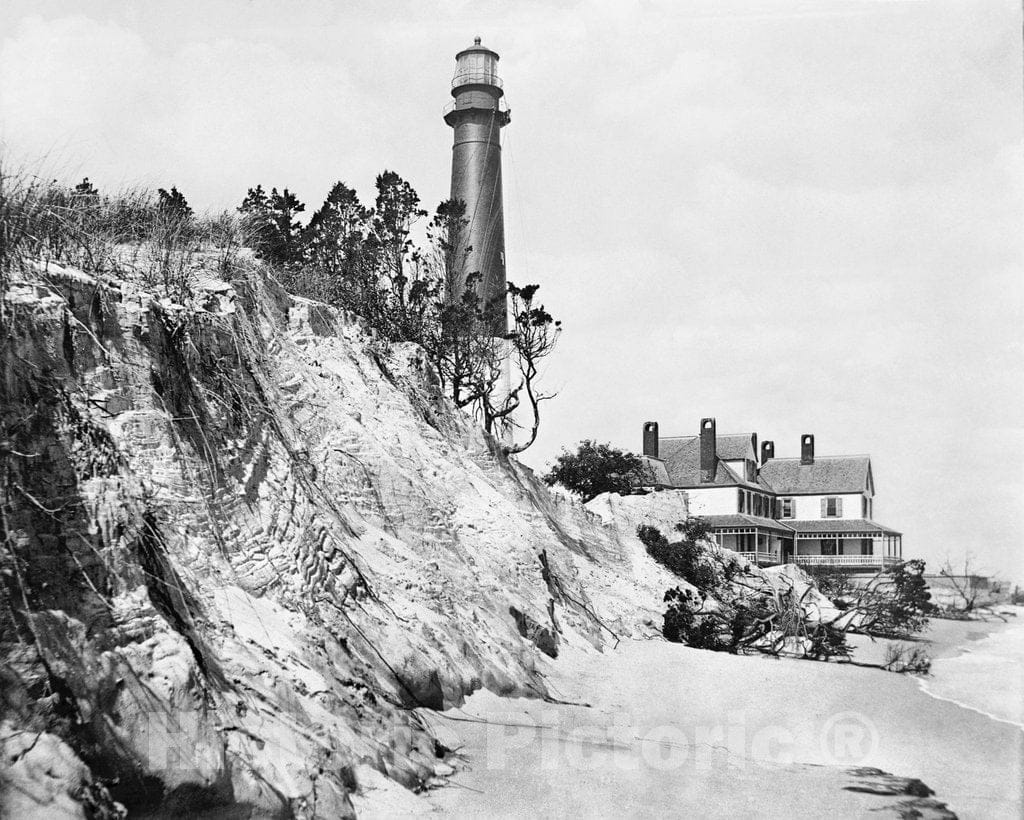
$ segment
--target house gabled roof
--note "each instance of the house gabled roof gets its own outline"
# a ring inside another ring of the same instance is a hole
[[[761,467],[759,476],[770,489],[780,495],[844,493],[861,493],[869,486],[871,470],[869,456],[846,456],[842,457],[816,457],[813,463],[808,465],[802,464],[800,458],[788,458],[772,459]]]
[[[765,483],[759,476],[755,476],[755,480],[751,481],[747,480],[744,476],[739,475],[734,468],[727,463],[721,461],[721,465],[732,476],[737,486],[760,490],[769,493],[773,493],[772,488]]]
[[[757,458],[754,434],[740,434],[736,435],[726,435],[718,436],[716,442],[717,453],[719,458],[727,461],[732,460],[749,459],[753,460]]]
[[[756,457],[753,446],[753,434],[718,436],[716,441],[717,461],[714,481],[701,482],[700,459],[700,436],[674,437],[659,438],[659,455],[665,465],[671,485],[677,487],[744,486],[768,489],[757,482],[750,482],[730,469],[724,462],[729,460],[752,459]]]
[[[672,485],[665,465],[662,460],[648,456],[641,456],[641,463],[639,482],[642,486],[648,486],[667,487]]]

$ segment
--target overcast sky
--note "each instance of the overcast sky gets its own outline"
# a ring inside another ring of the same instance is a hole
[[[775,441],[779,456],[797,455],[800,433],[815,432],[818,454],[871,453],[877,485],[876,519],[904,532],[905,552],[938,563],[972,550],[980,568],[1024,580],[1024,293],[1021,12],[1018,0],[938,3],[906,1],[505,3],[160,2],[3,2],[0,6],[0,133],[8,155],[71,179],[87,175],[103,190],[130,184],[177,185],[197,209],[234,207],[250,185],[287,186],[313,207],[340,178],[372,200],[374,175],[387,167],[404,175],[431,208],[448,194],[451,132],[441,119],[457,52],[478,35],[499,53],[513,121],[504,133],[505,201],[509,278],[534,283],[566,330],[546,380],[559,391],[526,462],[542,468],[565,446],[587,436],[639,451],[642,421],[657,420],[664,435],[695,434],[701,416],[715,416],[721,433],[754,431]]]

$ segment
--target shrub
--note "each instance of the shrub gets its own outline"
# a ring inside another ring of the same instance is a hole
[[[637,529],[637,536],[645,546],[650,555],[655,548],[662,549],[667,548],[669,544],[668,540],[661,532],[658,528],[648,525],[640,525]]]
[[[196,218],[182,193],[175,188],[159,190],[157,196],[144,189],[127,190],[111,195],[102,194],[87,178],[72,188],[53,181],[43,181],[28,173],[12,172],[0,162],[0,277],[4,279],[30,259],[78,268],[89,274],[121,276],[128,267],[141,272],[147,284],[178,300],[188,295],[194,253],[226,232],[237,234],[237,225],[226,225],[223,219]],[[222,245],[225,264],[234,253]]]
[[[637,534],[654,560],[694,587],[696,591],[674,588],[667,591],[664,600],[668,605],[664,616],[663,635],[670,641],[683,642],[692,647],[736,653],[755,642],[765,634],[768,610],[765,599],[760,595],[746,596],[737,594],[730,586],[740,569],[738,563],[725,561],[705,544],[710,530],[700,518],[691,518],[675,528],[683,535],[680,541],[671,542],[657,528],[647,525],[638,526]],[[719,607],[705,611],[704,603],[709,595],[718,599]]]
[[[583,440],[574,454],[564,450],[548,473],[542,479],[549,485],[559,484],[579,496],[586,502],[605,492],[627,494],[631,489],[631,475],[642,466],[640,459],[631,453],[613,448],[608,444],[599,444],[591,440]]]
[[[810,642],[805,655],[812,660],[826,660],[833,657],[849,658],[851,651],[846,641],[846,635],[844,631],[828,623],[819,623],[808,630],[807,638]]]
[[[890,570],[891,585],[883,604],[879,626],[891,632],[899,632],[912,633],[921,631],[928,623],[928,615],[934,609],[927,583],[924,578],[925,562],[919,559],[914,559],[902,563]]]
[[[167,218],[182,222],[187,222],[192,220],[194,213],[183,194],[173,186],[169,192],[162,188],[158,188],[157,210]]]
[[[668,606],[664,614],[662,631],[665,638],[670,642],[685,643],[689,634],[693,628],[695,619],[693,594],[691,590],[685,590],[675,587],[666,591],[663,600]]]
[[[868,634],[888,636],[919,632],[927,626],[929,615],[934,614],[936,610],[923,575],[926,564],[921,560],[913,559],[879,573],[866,583],[858,584],[851,581],[848,575],[839,571],[811,568],[808,573],[818,589],[842,611],[855,613],[859,616],[849,621],[857,630]]]
[[[638,527],[637,534],[654,560],[693,586],[695,590],[669,589],[664,596],[666,607],[662,631],[667,640],[685,643],[693,647],[726,652],[758,651],[777,655],[796,645],[807,659],[824,660],[850,656],[844,629],[812,619],[806,602],[811,586],[798,595],[792,581],[785,580],[789,587],[777,589],[761,575],[753,574],[739,562],[725,560],[719,552],[706,546],[708,528],[700,518],[692,518],[676,527],[683,534],[680,541],[672,542],[656,528],[648,525]],[[709,597],[715,598],[715,605],[709,608],[704,605]]]
[[[714,593],[722,584],[731,580],[733,568],[712,555],[703,544],[709,532],[705,523],[700,518],[691,518],[676,527],[683,534],[682,541],[670,542],[657,528],[646,525],[638,527],[637,534],[649,554],[655,561],[705,594]]]
[[[931,666],[931,658],[919,647],[908,647],[902,644],[892,644],[887,648],[886,657],[882,667],[886,670],[901,673],[928,674]]]
[[[875,576],[868,583],[856,590],[856,596],[850,603],[849,609],[857,612],[861,616],[857,621],[859,630],[869,634],[888,636],[909,634],[921,631],[927,626],[929,614],[934,614],[935,610],[924,576],[925,562],[917,558],[900,564]]]
[[[723,638],[720,625],[711,613],[700,613],[705,599],[691,590],[683,590],[677,587],[670,589],[665,593],[664,602],[668,604],[663,619],[663,636],[670,642],[684,643],[690,647],[717,651],[725,651],[731,648],[729,642]]]

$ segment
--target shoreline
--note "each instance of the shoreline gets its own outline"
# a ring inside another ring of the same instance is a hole
[[[952,703],[961,708],[973,711],[992,720],[1007,724],[1024,732],[1024,618],[1020,607],[1005,607],[1010,613],[1005,621],[975,621],[966,623],[983,623],[991,627],[983,633],[969,632],[966,643],[959,645],[959,652],[946,652],[935,658],[931,675],[918,679],[921,690],[930,697]]]
[[[657,641],[623,642],[618,649],[599,653],[570,650],[545,666],[553,695],[562,700],[591,703],[590,709],[536,701],[504,700],[486,692],[473,695],[462,709],[424,715],[466,753],[466,767],[454,775],[452,786],[431,794],[432,805],[454,816],[523,816],[551,804],[552,812],[583,816],[698,813],[704,816],[787,816],[870,815],[908,798],[850,791],[850,768],[873,767],[903,778],[919,778],[960,818],[1020,817],[1023,809],[1020,778],[1024,756],[1024,731],[924,689],[921,678],[864,666],[715,653]],[[940,664],[971,654],[965,651],[1014,625],[995,622],[949,621],[924,636]]]
[[[930,644],[933,660],[942,660],[961,656],[972,651],[976,644],[1005,629],[1024,622],[1024,607],[1006,605],[1000,608],[1009,613],[1005,620],[998,616],[965,620],[936,618],[930,619],[929,627],[920,638]]]

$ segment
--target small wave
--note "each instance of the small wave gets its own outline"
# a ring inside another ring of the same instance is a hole
[[[921,690],[932,697],[984,715],[994,720],[1012,725],[1024,730],[1024,623],[1016,623],[972,644],[971,649],[958,657],[939,659],[933,663],[930,677],[919,679]]]

